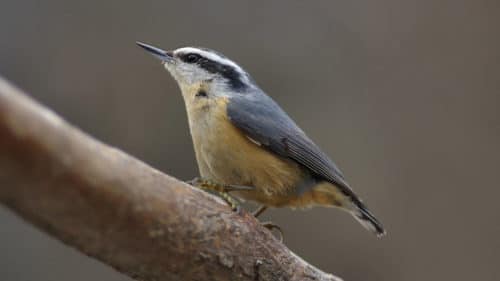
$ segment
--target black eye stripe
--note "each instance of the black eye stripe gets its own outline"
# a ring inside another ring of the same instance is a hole
[[[196,63],[200,67],[211,73],[218,74],[227,79],[230,85],[235,89],[243,89],[246,85],[242,80],[242,74],[233,66],[220,63],[202,56],[202,55],[195,53],[186,53],[184,54],[180,54],[179,57],[183,62],[187,63],[192,64]]]
[[[186,53],[188,54],[183,54],[180,56],[181,60],[187,63],[194,63],[198,62],[198,61],[203,58],[198,54],[192,53]]]
[[[207,97],[207,94],[205,90],[201,89],[196,93],[196,97]]]
[[[246,85],[241,81],[242,77],[240,72],[236,70],[233,66],[223,64],[204,58],[198,62],[200,67],[211,73],[216,73],[227,79],[233,88],[241,88]]]

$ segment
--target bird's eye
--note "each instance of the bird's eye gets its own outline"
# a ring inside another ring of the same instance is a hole
[[[185,62],[190,63],[196,63],[200,58],[200,56],[196,54],[189,54],[185,56]]]
[[[207,94],[205,90],[200,89],[196,94],[196,97],[207,97]]]

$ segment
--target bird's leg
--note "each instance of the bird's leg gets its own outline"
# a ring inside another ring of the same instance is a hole
[[[273,229],[276,229],[277,230],[279,234],[279,238],[280,242],[283,242],[284,236],[282,229],[276,224],[272,222],[268,221],[266,222],[262,222],[261,225],[265,227],[271,231],[272,233]],[[268,207],[264,205],[262,205],[253,212],[252,213],[256,218],[264,212]]]
[[[240,202],[235,198],[231,196],[228,192],[235,191],[244,191],[253,190],[253,187],[244,186],[238,185],[234,185],[222,184],[206,179],[196,178],[187,182],[188,183],[194,186],[218,196],[229,204],[233,211],[239,211],[239,206]]]
[[[227,185],[223,185],[226,192],[239,191],[251,191],[255,190],[255,188],[250,186],[237,185],[229,184],[225,184]]]
[[[226,192],[239,191],[250,191],[255,189],[254,187],[248,186],[239,185],[227,184],[223,184],[212,181],[212,180],[195,177],[193,180],[187,181],[188,184],[199,187],[204,187],[215,190],[220,191]]]
[[[264,205],[260,205],[262,206],[259,206],[256,210],[252,212],[253,216],[257,218],[260,215],[266,210],[267,210],[268,207]]]
[[[235,198],[230,195],[229,192],[234,191],[250,191],[256,189],[253,187],[238,185],[222,184],[209,180],[196,177],[192,180],[186,182],[191,185],[218,196],[228,203],[232,210],[238,212],[240,207],[240,202]],[[261,225],[265,227],[272,232],[275,228],[279,234],[279,238],[280,242],[283,242],[283,238],[284,236],[281,227],[272,222],[268,221],[269,222],[262,222]],[[256,210],[252,213],[256,218],[265,211],[269,207],[262,205]]]

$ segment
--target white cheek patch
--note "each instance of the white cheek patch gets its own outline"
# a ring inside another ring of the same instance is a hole
[[[169,70],[172,74],[177,80],[181,80],[185,83],[191,84],[206,80],[212,79],[215,75],[203,69],[187,63],[179,62],[175,67],[171,67],[171,70]]]

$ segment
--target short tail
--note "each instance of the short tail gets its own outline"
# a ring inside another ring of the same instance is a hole
[[[385,236],[386,232],[383,226],[368,209],[360,200],[354,200],[350,209],[351,213],[358,222],[364,227],[379,237]]]
[[[329,183],[317,185],[314,189],[314,198],[319,205],[339,207],[353,215],[356,220],[360,222],[360,224],[379,237],[385,236],[386,232],[383,226],[368,209],[366,205],[349,189],[340,190],[338,187]]]

